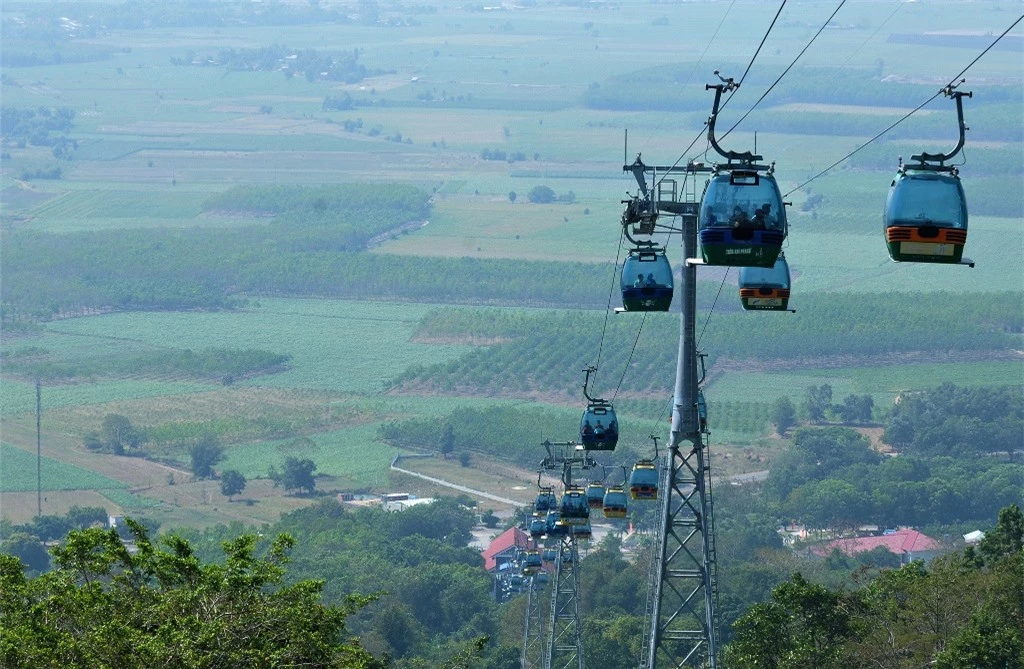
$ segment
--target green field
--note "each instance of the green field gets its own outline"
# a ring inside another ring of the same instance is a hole
[[[383,241],[371,253],[495,259],[566,261],[611,264],[620,250],[622,199],[638,188],[621,166],[640,153],[647,164],[668,165],[687,158],[709,161],[703,128],[713,97],[704,87],[715,69],[739,77],[777,8],[763,3],[659,3],[625,0],[612,7],[533,3],[484,11],[442,4],[430,13],[390,5],[382,11],[416,19],[401,27],[352,25],[224,25],[111,30],[41,46],[48,53],[70,45],[109,50],[109,59],[55,66],[5,67],[2,94],[4,107],[70,106],[76,114],[68,136],[78,144],[72,160],[56,160],[47,146],[6,141],[0,171],[0,229],[5,235],[25,232],[82,233],[98,230],[224,228],[267,223],[252,212],[203,211],[206,198],[240,184],[402,183],[433,193],[429,224]],[[32,337],[4,333],[3,354],[29,356],[43,348],[48,359],[102,369],[102,361],[164,349],[259,349],[292,357],[284,371],[235,381],[231,386],[160,376],[75,378],[73,383],[43,385],[44,427],[64,439],[61,454],[80,464],[81,438],[109,413],[122,413],[161,437],[158,455],[187,465],[186,439],[207,428],[224,437],[227,459],[220,465],[259,478],[290,454],[311,458],[343,488],[385,489],[394,448],[376,441],[381,421],[444,416],[461,407],[501,404],[557,406],[565,412],[568,439],[580,409],[559,404],[579,381],[553,382],[550,364],[535,385],[557,391],[521,389],[524,399],[446,396],[413,387],[385,393],[388,382],[412,367],[456,361],[476,346],[413,341],[422,317],[438,305],[288,298],[251,295],[238,311],[122,312],[49,321]],[[792,205],[786,253],[794,276],[792,306],[801,311],[801,295],[833,293],[854,300],[892,292],[1024,291],[1024,227],[1019,219],[972,215],[966,254],[978,262],[975,268],[890,263],[881,237],[881,211],[892,173],[843,166],[796,192],[796,187],[863,143],[868,136],[790,134],[764,131],[786,113],[835,114],[880,131],[916,104],[791,99],[806,66],[844,68],[932,90],[969,64],[981,49],[917,45],[889,36],[956,31],[996,36],[1018,15],[1018,3],[907,2],[883,12],[873,5],[848,5],[781,83],[722,145],[764,154]],[[756,360],[712,371],[708,403],[770,402],[783,395],[801,404],[809,385],[831,384],[835,402],[852,393],[870,393],[883,409],[898,392],[951,382],[961,385],[1024,384],[1024,361],[1010,359],[976,362],[945,354],[933,363],[816,368],[813,360],[781,361],[777,371],[764,371]],[[172,65],[190,53],[201,61],[227,49],[255,49],[275,44],[332,52],[355,50],[373,76],[352,82],[214,66]],[[833,8],[806,3],[785,10],[720,122],[725,128],[740,119],[805,45]],[[993,48],[965,76],[980,93],[967,102],[967,123],[978,128],[992,86],[1020,81],[1020,51]],[[609,91],[668,69],[675,72],[656,93],[671,103],[656,110],[585,107],[587,91]],[[158,502],[121,489],[125,484],[56,460],[46,460],[43,483],[102,489],[112,504],[147,510]],[[0,411],[25,441],[36,398],[31,380],[7,375],[0,384]],[[183,506],[159,511],[177,519],[253,521],[179,485],[159,499]],[[34,489],[34,466],[23,465],[30,443],[2,447],[4,492]],[[659,399],[622,398],[630,430],[664,432]],[[770,438],[756,430],[715,428],[714,410],[710,418],[715,443],[748,444]],[[969,133],[963,182],[971,203],[972,175],[992,173]],[[527,193],[538,184],[576,197],[571,204],[531,204]],[[700,268],[699,279],[728,283],[721,296],[734,300],[736,272]],[[291,454],[286,427],[311,438],[313,446]],[[61,167],[62,178],[22,180],[23,172]],[[347,95],[356,103],[349,109],[324,110],[325,98]],[[625,362],[622,347],[602,353],[606,369]],[[526,353],[547,361],[557,342],[551,340]],[[676,268],[685,260],[676,236],[667,252]],[[921,114],[949,116],[948,101],[939,100]],[[633,359],[632,374],[654,374],[649,360]],[[482,159],[484,150],[522,155],[511,161]],[[813,213],[800,210],[810,194],[824,197]],[[773,315],[764,314],[757,333],[770,333]],[[605,315],[596,309],[585,320],[594,329]],[[935,151],[945,144],[931,136],[921,146]],[[699,195],[704,182],[684,184],[686,193]],[[500,376],[492,394],[511,393]],[[711,336],[700,345],[715,358]],[[31,11],[37,2],[3,12]]]
[[[236,469],[249,478],[265,478],[271,465],[281,471],[283,460],[289,456],[312,459],[317,465],[317,474],[327,474],[344,479],[353,487],[364,488],[377,488],[386,485],[389,464],[400,451],[376,440],[377,423],[322,433],[311,436],[312,448],[288,448],[293,440],[282,440],[233,446],[227,450],[225,461],[220,464],[221,470]]]
[[[148,398],[155,398],[201,392],[217,387],[210,384],[154,380],[117,379],[69,384],[45,385],[41,387],[41,403],[44,411],[58,408],[82,406]],[[0,406],[4,415],[9,416],[35,411],[35,385],[6,377],[0,388]]]
[[[43,455],[40,462],[40,477],[42,490],[100,490],[105,491],[124,488],[124,484],[100,474]],[[0,443],[0,492],[23,492],[37,490],[37,463],[35,455],[5,443]]]
[[[375,394],[382,390],[384,380],[396,375],[412,364],[427,364],[449,360],[468,350],[466,346],[417,344],[408,342],[421,316],[431,307],[421,305],[315,300],[262,299],[257,306],[235,312],[197,313],[124,313],[58,322],[51,325],[48,331],[103,345],[114,337],[132,346],[154,346],[170,344],[182,348],[228,347],[237,344],[240,338],[250,346],[293,356],[291,369],[276,375],[238,382],[242,385],[316,389]],[[51,348],[44,339],[43,346]]]

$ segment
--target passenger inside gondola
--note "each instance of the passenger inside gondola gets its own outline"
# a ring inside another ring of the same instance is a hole
[[[594,434],[594,428],[590,423],[588,419],[584,424],[582,430],[583,435],[589,436]]]
[[[638,274],[636,281],[632,284],[634,288],[643,288],[645,284],[645,280],[644,279],[643,274]]]
[[[733,214],[730,220],[734,228],[750,228],[754,227],[754,224],[745,210],[744,210],[738,205],[736,205],[733,210]]]

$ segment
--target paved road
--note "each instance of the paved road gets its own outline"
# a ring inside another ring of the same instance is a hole
[[[524,502],[498,496],[482,491],[470,488],[465,486],[415,472],[398,467],[392,463],[391,470],[415,477],[462,492],[512,506],[523,506]]]

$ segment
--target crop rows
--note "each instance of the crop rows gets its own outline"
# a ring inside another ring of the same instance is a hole
[[[40,462],[41,485],[43,490],[107,490],[124,488],[124,484],[92,471],[43,456]],[[10,445],[0,443],[0,492],[20,492],[36,490],[37,485],[35,455]]]

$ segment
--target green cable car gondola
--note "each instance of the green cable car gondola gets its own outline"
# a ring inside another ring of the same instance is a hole
[[[669,311],[673,296],[673,278],[671,266],[663,249],[639,247],[630,250],[623,264],[620,280],[623,306],[624,311]]]
[[[631,497],[635,500],[653,500],[658,498],[659,486],[659,474],[656,466],[651,460],[640,460],[633,467],[629,480],[629,488]]]
[[[591,509],[598,509],[602,508],[606,490],[604,484],[599,482],[590,482],[586,489],[586,493],[588,504]]]
[[[740,267],[739,272],[739,292],[742,308],[746,310],[763,310],[784,311],[788,310],[791,280],[789,267],[784,255],[780,253],[774,266],[770,268],[756,267]]]
[[[606,518],[624,518],[627,514],[627,495],[623,487],[619,486],[610,486],[606,492],[603,501],[603,513]]]
[[[964,122],[962,96],[972,97],[972,93],[955,91],[953,86],[947,86],[942,93],[956,100],[959,127],[959,142],[950,153],[938,154],[923,153],[910,157],[914,164],[901,164],[887,196],[884,213],[884,229],[888,253],[893,261],[974,265],[962,257],[967,238],[968,218],[966,199],[957,168],[946,163],[958,154],[964,146],[966,126]]]

